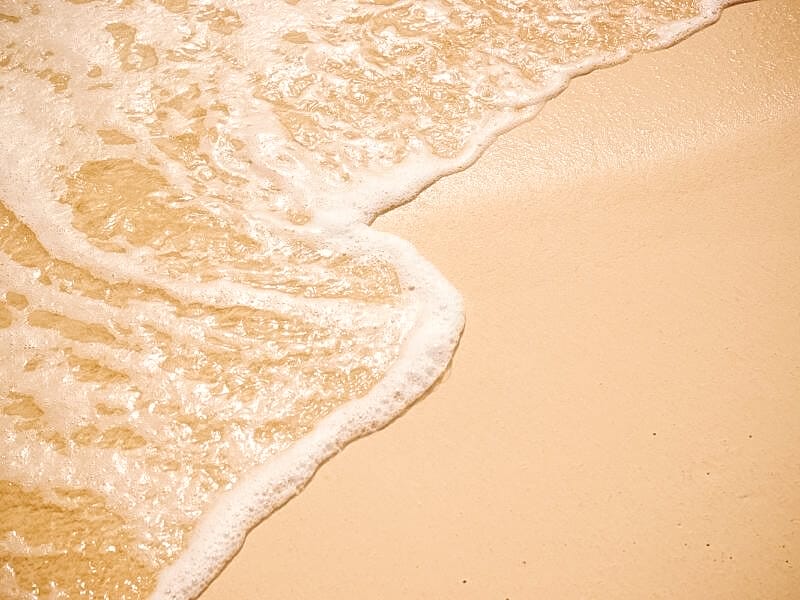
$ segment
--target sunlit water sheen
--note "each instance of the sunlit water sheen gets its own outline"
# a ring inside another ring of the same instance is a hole
[[[406,244],[366,226],[377,213],[408,199],[434,178],[466,166],[497,133],[529,117],[574,74],[623,59],[631,52],[664,46],[715,18],[720,4],[696,0],[368,1],[0,0],[0,453],[0,598],[186,598],[198,593],[238,546],[246,529],[296,492],[320,462],[347,441],[386,423],[429,387],[447,365],[463,323],[458,294]]]

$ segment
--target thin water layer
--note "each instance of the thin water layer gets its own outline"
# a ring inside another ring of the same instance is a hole
[[[0,0],[0,413],[0,598],[188,598],[197,595],[241,543],[245,530],[296,493],[322,461],[351,439],[387,423],[430,386],[447,365],[464,322],[459,295],[408,244],[366,226],[377,213],[408,199],[436,178],[467,165],[499,132],[524,120],[577,73],[624,59],[632,52],[665,46],[716,18],[721,5],[697,0],[390,1]]]

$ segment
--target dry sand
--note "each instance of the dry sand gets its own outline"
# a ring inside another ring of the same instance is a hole
[[[728,8],[720,22],[675,47],[578,79],[529,124],[501,138],[470,170],[438,182],[415,202],[379,219],[375,226],[410,239],[465,295],[469,321],[451,370],[443,382],[389,428],[352,445],[322,468],[306,490],[252,532],[243,550],[203,596],[203,600],[404,598],[515,599],[548,598],[800,598],[800,2],[768,0]]]

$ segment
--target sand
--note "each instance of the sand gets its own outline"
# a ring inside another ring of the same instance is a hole
[[[203,596],[201,600],[402,598],[517,599],[544,598],[797,598],[800,593],[800,95],[800,2],[768,0],[729,7],[720,22],[677,46],[578,79],[532,122],[502,137],[471,169],[436,183],[411,204],[378,219],[375,226],[410,239],[465,295],[468,322],[463,339],[445,380],[390,427],[349,446],[321,469],[304,492],[250,533],[244,548]]]

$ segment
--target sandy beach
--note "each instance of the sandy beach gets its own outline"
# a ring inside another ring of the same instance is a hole
[[[351,445],[321,468],[306,490],[250,533],[244,548],[203,595],[201,600],[402,598],[519,599],[546,598],[797,598],[800,588],[800,52],[800,4],[792,0],[767,0],[730,7],[716,24],[676,46],[577,79],[532,122],[502,137],[467,171],[441,180],[412,203],[379,218],[374,226],[408,239],[464,294],[467,310],[466,330],[449,372],[438,386],[389,427]]]

